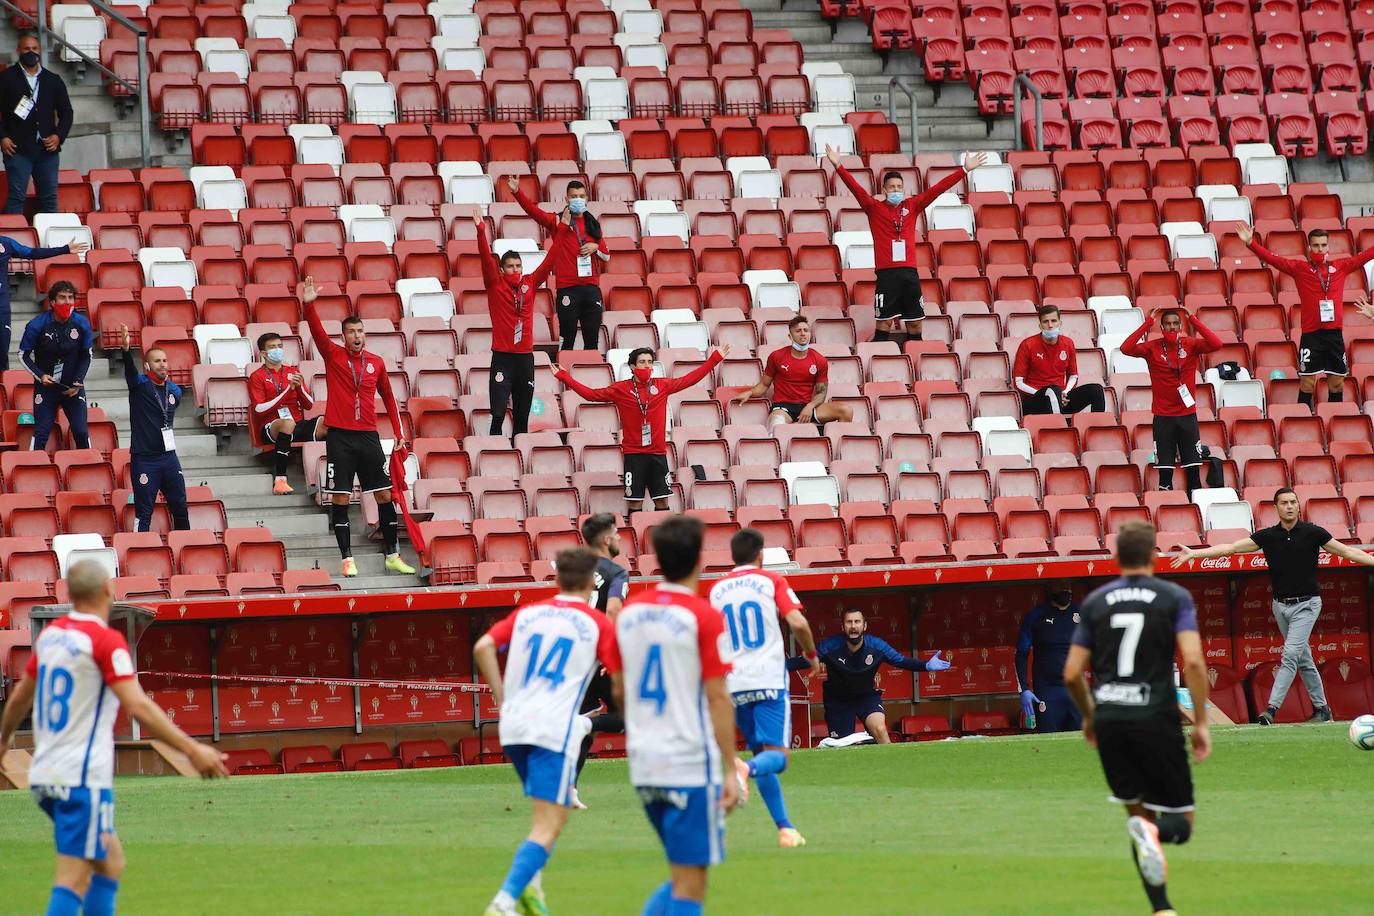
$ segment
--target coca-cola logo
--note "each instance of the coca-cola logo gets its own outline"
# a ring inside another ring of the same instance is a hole
[[[1267,560],[1263,554],[1254,554],[1250,560],[1250,567],[1257,569],[1267,569],[1268,567]]]
[[[1338,645],[1334,643],[1324,643],[1326,644],[1319,643],[1317,647],[1317,651],[1322,652],[1333,652],[1337,651]]]
[[[1224,569],[1229,570],[1231,566],[1230,557],[1221,557],[1219,558],[1205,558],[1200,561],[1200,569]]]
[[[1226,649],[1222,648],[1209,649],[1205,654],[1207,658],[1219,658],[1224,657],[1229,654]]]

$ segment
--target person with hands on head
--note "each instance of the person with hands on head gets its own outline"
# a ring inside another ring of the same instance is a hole
[[[598,220],[588,210],[588,189],[582,181],[575,179],[568,182],[566,190],[567,206],[558,214],[547,212],[521,190],[518,177],[508,176],[508,187],[524,211],[555,237],[547,256],[552,261],[556,287],[556,306],[562,350],[574,350],[579,327],[584,350],[599,350],[603,305],[601,292],[597,279],[611,257]],[[559,231],[560,225],[568,228],[567,232]]]
[[[9,370],[9,355],[12,336],[10,261],[14,258],[36,260],[44,260],[68,254],[81,255],[91,247],[86,242],[73,242],[67,245],[45,248],[26,246],[6,236],[0,236],[0,371]],[[76,302],[77,295],[75,285],[66,282],[72,293],[72,303]],[[48,302],[53,303],[54,290],[50,289],[48,293]],[[55,290],[59,284],[54,284]]]
[[[1195,397],[1200,357],[1221,348],[1222,340],[1182,306],[1155,308],[1142,325],[1121,343],[1120,353],[1146,360],[1152,387],[1153,432],[1160,491],[1172,491],[1175,461],[1184,468],[1188,493],[1201,487],[1201,437]],[[1150,339],[1150,334],[1157,321],[1161,330],[1161,338]],[[1185,320],[1195,334],[1184,334]]]
[[[656,510],[667,510],[672,486],[667,457],[667,406],[670,395],[695,385],[721,363],[730,350],[728,346],[713,348],[706,362],[679,378],[653,378],[654,354],[650,348],[637,348],[628,355],[631,377],[601,388],[591,388],[578,381],[562,367],[555,368],[554,377],[586,400],[601,403],[612,403],[617,407],[621,424],[621,447],[624,463],[624,481],[629,512],[641,509],[646,490],[654,501]]]
[[[1107,801],[1125,806],[1132,853],[1146,894],[1156,914],[1173,914],[1166,892],[1167,864],[1161,843],[1184,844],[1191,836],[1195,809],[1193,788],[1174,678],[1175,652],[1182,658],[1183,677],[1196,712],[1191,739],[1194,763],[1210,756],[1211,744],[1207,714],[1208,678],[1193,599],[1187,589],[1154,576],[1157,545],[1155,528],[1144,521],[1132,520],[1120,526],[1115,555],[1121,574],[1086,597],[1063,672],[1064,682],[1081,713],[1084,742],[1097,750],[1111,794]],[[1090,689],[1086,676],[1090,669],[1094,680]]]
[[[183,398],[182,389],[169,379],[169,364],[166,351],[158,347],[149,348],[143,355],[144,374],[139,372],[131,352],[131,336],[127,326],[120,325],[121,347],[124,353],[124,371],[130,399],[130,464],[136,519],[136,531],[149,532],[157,496],[160,492],[166,500],[173,528],[179,530],[190,530],[188,503],[184,477],[177,453],[173,427],[176,411]]]
[[[20,34],[17,46],[17,62],[0,74],[0,148],[8,181],[8,195],[3,209],[6,214],[22,214],[31,179],[37,196],[37,213],[54,213],[58,207],[57,193],[60,165],[60,149],[74,124],[74,113],[65,82],[58,74],[41,65],[39,38],[33,31]]]
[[[314,407],[314,400],[298,367],[286,365],[284,343],[279,335],[269,332],[259,336],[258,344],[262,365],[251,374],[248,381],[252,418],[250,429],[255,445],[274,444],[274,494],[285,495],[293,493],[285,476],[293,445],[325,439],[326,427],[321,417],[306,418],[305,413]]]
[[[827,675],[823,688],[825,715],[830,740],[851,738],[855,734],[855,720],[863,723],[866,733],[880,744],[891,743],[877,680],[879,667],[885,664],[911,671],[943,671],[952,665],[937,651],[927,660],[904,656],[882,639],[867,634],[867,622],[862,609],[850,608],[842,616],[843,633],[826,639],[818,645],[816,651]]]
[[[512,439],[526,432],[534,394],[535,378],[534,355],[534,298],[554,266],[554,256],[548,253],[532,274],[523,275],[521,254],[514,250],[503,253],[498,262],[491,249],[484,220],[479,219],[477,225],[478,250],[492,322],[492,356],[488,380],[488,389],[491,414],[489,435],[502,435],[507,405],[511,405]],[[565,220],[557,224],[554,231],[555,249],[569,233]]]
[[[76,448],[90,448],[84,381],[90,366],[94,335],[86,315],[76,311],[77,288],[69,281],[56,281],[49,290],[47,297],[49,308],[29,321],[21,338],[20,347],[21,360],[36,379],[32,448],[37,451],[45,449],[60,406],[68,420]]]
[[[781,348],[769,355],[763,374],[755,385],[735,396],[732,400],[740,406],[755,397],[760,397],[776,385],[775,398],[770,407],[769,419],[772,424],[796,422],[823,424],[831,421],[848,422],[854,417],[852,407],[828,401],[828,360],[811,346],[811,328],[807,318],[798,314],[788,322],[789,346]]]
[[[1299,345],[1299,402],[1314,408],[1317,375],[1326,375],[1329,402],[1342,401],[1345,378],[1349,373],[1343,334],[1344,300],[1347,275],[1360,272],[1367,262],[1374,258],[1374,246],[1349,258],[1330,258],[1329,253],[1329,235],[1325,229],[1314,229],[1308,232],[1308,256],[1306,260],[1286,258],[1270,252],[1257,241],[1252,227],[1241,225],[1236,234],[1264,263],[1294,279],[1300,299],[1301,334]]]
[[[1272,612],[1284,641],[1280,662],[1265,711],[1257,718],[1261,725],[1272,725],[1295,677],[1301,676],[1314,708],[1313,722],[1329,722],[1333,718],[1326,701],[1323,684],[1308,642],[1323,606],[1317,576],[1319,554],[1323,551],[1359,565],[1374,566],[1374,556],[1359,548],[1349,546],[1334,538],[1327,529],[1301,519],[1300,502],[1293,488],[1283,487],[1275,491],[1274,502],[1279,520],[1276,525],[1257,530],[1248,537],[1229,544],[1197,549],[1183,547],[1171,565],[1176,569],[1195,560],[1224,557],[1240,553],[1263,552],[1272,582]]]
[[[906,339],[920,339],[924,313],[916,253],[916,225],[918,216],[942,194],[964,180],[968,174],[986,163],[989,156],[983,152],[966,153],[961,166],[920,194],[908,196],[901,174],[891,170],[882,175],[882,196],[875,199],[842,164],[840,154],[828,144],[824,153],[867,215],[873,240],[876,282],[875,299],[876,327],[874,341],[894,340],[901,349]]]
[[[33,798],[53,823],[57,871],[46,912],[55,916],[116,913],[116,893],[127,861],[114,822],[114,727],[121,710],[141,725],[147,738],[159,740],[185,755],[194,771],[206,778],[227,777],[226,754],[192,739],[173,723],[140,686],[126,638],[108,623],[114,600],[114,583],[100,562],[87,559],[72,564],[65,581],[72,606],[69,614],[51,621],[38,635],[22,677],[10,694],[0,717],[0,764],[4,759],[19,724],[33,711],[34,751],[28,777]]]
[[[1105,412],[1105,394],[1101,384],[1079,383],[1076,347],[1073,339],[1062,333],[1060,309],[1053,305],[1044,305],[1038,311],[1040,332],[1023,340],[1017,350],[1013,365],[1013,381],[1021,397],[1023,415],[1042,414],[1071,414],[1086,410],[1097,412]]]
[[[374,397],[380,396],[396,435],[393,450],[409,451],[386,366],[382,358],[365,350],[366,334],[362,319],[352,314],[342,321],[343,346],[333,340],[323,325],[315,305],[319,294],[312,276],[306,276],[302,289],[303,309],[316,350],[326,365],[327,401],[325,414],[327,473],[322,490],[331,496],[331,522],[342,559],[342,573],[346,578],[358,575],[352,552],[349,510],[355,478],[364,492],[374,494],[386,550],[385,568],[393,573],[414,574],[415,570],[400,557],[397,511],[392,501],[392,482],[378,431]]]

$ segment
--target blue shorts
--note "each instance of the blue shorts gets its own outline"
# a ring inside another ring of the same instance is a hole
[[[750,691],[733,694],[736,724],[748,747],[756,752],[765,746],[787,748],[791,746],[791,732],[790,703],[784,691],[778,690]]]
[[[725,815],[719,804],[721,790],[718,785],[683,788],[653,787],[636,787],[647,816],[661,839],[669,864],[687,866],[708,866],[718,864],[724,860]]]
[[[571,802],[571,790],[575,784],[577,754],[568,755],[534,745],[510,745],[503,748],[505,754],[512,764],[521,780],[525,796],[567,807]]]
[[[107,837],[115,834],[113,789],[92,789],[84,787],[31,786],[32,795],[41,808],[53,821],[56,850],[58,854],[93,861],[103,861],[107,855]]]
[[[856,721],[862,723],[870,714],[883,712],[880,694],[876,694],[855,700],[842,700],[824,699],[824,710],[827,728],[831,737],[838,738],[854,734]]]

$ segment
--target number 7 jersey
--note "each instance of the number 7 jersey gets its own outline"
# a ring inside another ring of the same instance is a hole
[[[502,746],[531,745],[565,754],[574,736],[574,724],[589,681],[601,663],[609,667],[614,657],[614,632],[607,617],[581,600],[560,595],[547,601],[520,607],[489,629],[488,633],[499,646],[509,646],[503,680],[505,696],[500,710],[499,733]],[[575,741],[580,741],[584,732],[576,730]]]
[[[707,601],[682,586],[666,583],[629,597],[615,619],[617,661],[609,670],[623,674],[624,712],[631,782],[634,786],[687,788],[721,784],[720,757],[703,682],[728,675],[730,667],[722,617]]]
[[[801,609],[800,600],[782,575],[753,566],[737,568],[716,583],[710,591],[710,603],[723,615],[733,651],[731,672],[728,679],[728,689],[732,694],[762,690],[787,690],[788,684],[784,639],[781,620],[793,611]]]

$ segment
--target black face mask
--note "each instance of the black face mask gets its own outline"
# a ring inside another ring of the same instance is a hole
[[[19,54],[19,60],[22,65],[27,68],[32,68],[38,65],[39,61],[39,53],[32,51]]]
[[[1066,607],[1071,603],[1072,597],[1071,591],[1066,590],[1050,592],[1049,597],[1051,603],[1058,607]]]

